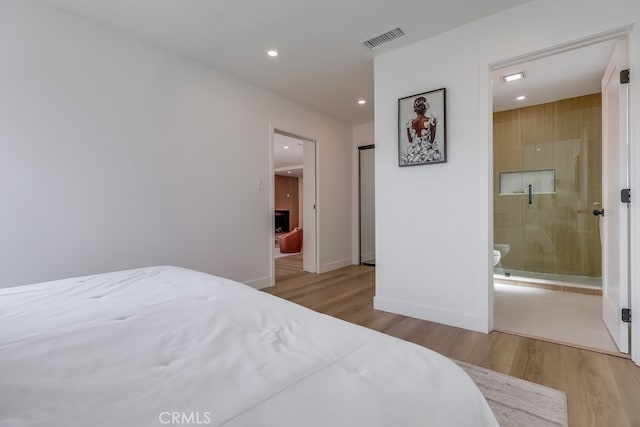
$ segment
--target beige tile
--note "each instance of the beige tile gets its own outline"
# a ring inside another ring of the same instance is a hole
[[[501,330],[533,337],[537,337],[557,342],[567,343],[611,353],[617,353],[617,349],[602,321],[601,307],[603,298],[593,295],[587,295],[569,292],[560,292],[535,287],[506,285],[497,282],[494,286],[494,328]]]
[[[503,263],[503,268],[547,273],[597,277],[601,275],[599,234],[597,221],[590,217],[591,203],[601,200],[601,97],[599,93],[550,103],[495,113],[494,118],[494,208],[494,241],[511,244],[511,254]],[[528,206],[525,196],[501,196],[497,194],[499,172],[540,169],[556,169],[556,193],[549,195],[534,195],[535,203]],[[513,236],[517,231],[522,235],[518,237]]]

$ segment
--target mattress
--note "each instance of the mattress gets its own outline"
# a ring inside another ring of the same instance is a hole
[[[227,279],[178,267],[155,267],[0,289],[0,426],[160,426],[164,425],[285,426],[498,426],[495,418],[475,384],[454,362],[426,348],[321,314]]]

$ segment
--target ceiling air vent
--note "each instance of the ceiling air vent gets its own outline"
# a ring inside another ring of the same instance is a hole
[[[406,35],[399,27],[374,37],[370,39],[361,43],[368,49],[373,50],[388,43],[402,37]]]

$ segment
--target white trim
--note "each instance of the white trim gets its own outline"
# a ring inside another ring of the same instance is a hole
[[[318,144],[317,140],[305,139],[303,142],[303,162],[306,166],[306,177],[303,182],[302,189],[303,193],[302,202],[303,207],[301,214],[303,218],[304,226],[307,230],[312,229],[313,233],[305,233],[303,237],[303,247],[308,247],[309,243],[309,236],[313,236],[313,243],[316,247],[312,247],[311,251],[306,250],[303,259],[303,272],[318,273],[319,257],[319,231],[318,174]],[[312,148],[313,154],[313,172],[311,181],[309,177],[310,160],[309,155]],[[309,192],[309,185],[310,181],[313,186],[313,198]],[[309,258],[309,252],[313,252],[313,257]],[[312,226],[308,225],[311,217]],[[310,208],[312,215],[309,215]],[[313,260],[310,264],[309,259]]]
[[[324,264],[321,265],[319,270],[318,273],[323,273],[331,271],[348,266],[353,265],[352,263],[352,259],[350,258],[345,258],[343,259]]]
[[[271,213],[275,212],[275,172],[274,157],[275,141],[274,132],[275,130],[272,122],[269,122],[269,149],[268,160],[269,180],[268,178],[269,186],[269,215],[274,215]],[[269,272],[270,286],[275,286],[275,260],[274,253],[275,231],[275,226],[270,226],[270,236],[268,245],[269,249],[269,257],[270,263]]]
[[[375,251],[370,253],[368,253],[362,254],[362,259],[366,260],[375,259],[376,255]]]
[[[316,273],[319,273],[320,259],[320,248],[319,217],[320,213],[319,202],[319,192],[318,188],[319,184],[318,173],[319,169],[318,160],[318,141],[319,140],[286,131],[281,128],[276,126],[270,120],[269,125],[269,139],[270,143],[269,158],[269,169],[270,173],[269,182],[269,206],[271,218],[275,208],[275,175],[276,169],[274,165],[274,155],[275,139],[274,135],[277,134],[297,139],[305,142],[309,142],[313,143],[315,164],[315,173],[313,177],[315,188],[315,202],[316,206],[315,213],[315,258],[314,262]],[[270,260],[270,286],[275,286],[276,282],[275,277],[275,261],[274,252],[275,230],[273,226],[270,227],[269,252]],[[308,177],[303,179],[309,179]]]
[[[479,100],[485,99],[485,102],[480,104],[480,117],[483,117],[483,109],[486,109],[486,113],[489,119],[488,121],[484,120],[479,120],[479,135],[486,135],[488,139],[488,149],[483,153],[481,149],[481,156],[487,156],[483,159],[479,159],[481,167],[480,176],[484,173],[486,181],[478,180],[481,192],[483,185],[486,185],[487,209],[488,209],[487,246],[485,253],[487,258],[485,265],[487,266],[485,282],[487,287],[486,298],[487,306],[487,311],[484,313],[486,321],[486,332],[491,332],[494,328],[494,297],[493,274],[494,227],[493,212],[493,118],[492,114],[493,106],[493,92],[490,68],[488,65],[480,68],[480,81],[488,82],[485,84],[480,84],[480,91]],[[485,169],[482,165],[487,165]]]
[[[640,255],[640,209],[638,205],[640,199],[637,195],[640,191],[640,127],[637,122],[640,112],[637,101],[640,97],[640,85],[632,81],[629,85],[629,142],[630,188],[636,193],[636,201],[630,205],[630,260],[637,260]],[[640,324],[637,313],[640,312],[640,269],[636,263],[630,262],[630,305],[637,318],[631,324],[631,335],[630,352],[633,362],[640,367]],[[640,62],[638,58],[640,46],[640,31],[634,28],[628,35],[629,66],[635,70],[640,70]]]
[[[619,38],[628,35],[633,29],[634,25],[625,25],[600,33],[586,36],[572,41],[549,45],[540,49],[525,53],[520,54],[503,60],[491,61],[490,66],[492,71],[531,61],[566,52],[576,49],[596,44],[602,42]]]
[[[478,320],[482,315],[471,315],[466,312],[457,311],[445,309],[439,307],[431,306],[380,296],[374,296],[374,309],[395,313],[401,313],[405,316],[407,316],[457,327],[484,333],[488,333],[490,330],[481,330],[477,328]]]
[[[264,278],[255,279],[243,282],[244,284],[254,288],[256,289],[260,289],[268,287],[273,286],[271,277],[262,277]]]

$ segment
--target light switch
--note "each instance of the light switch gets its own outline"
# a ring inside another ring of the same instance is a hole
[[[257,180],[257,184],[256,189],[259,190],[264,190],[264,184],[263,179],[259,178]]]

